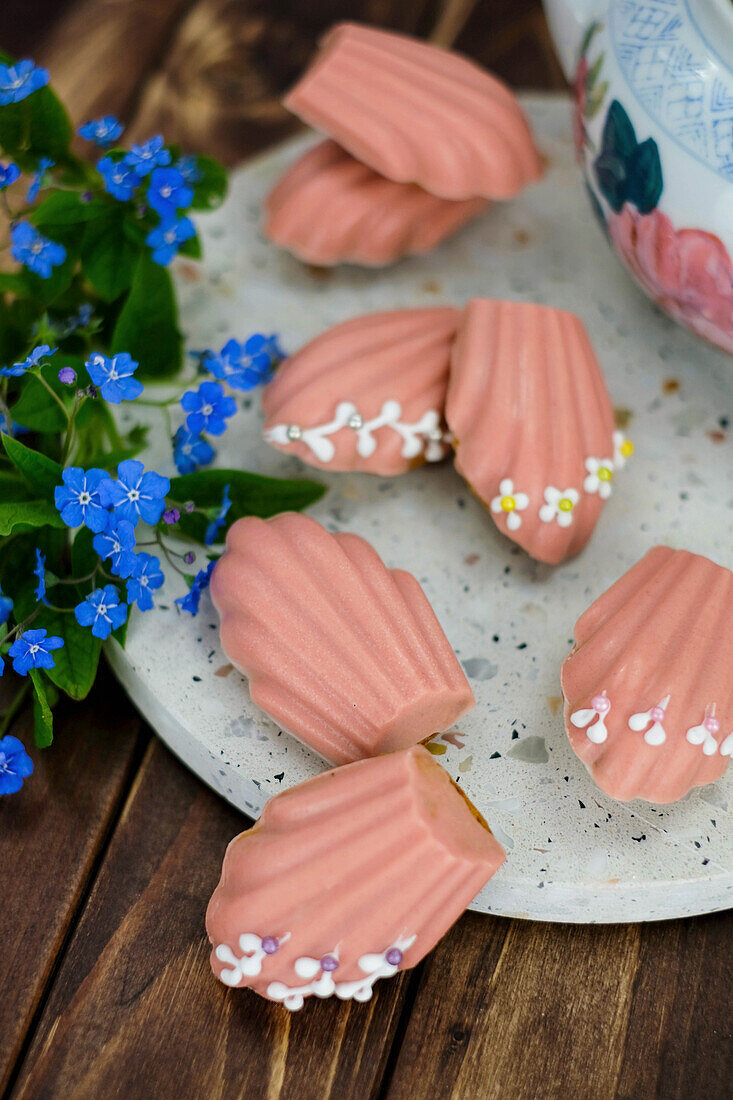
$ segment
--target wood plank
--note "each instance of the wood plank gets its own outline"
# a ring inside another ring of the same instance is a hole
[[[392,1100],[430,1098],[545,1100],[570,1096],[588,1100],[643,1096],[729,1098],[733,1069],[733,1049],[730,1005],[732,913],[650,926],[565,926],[493,919],[469,913],[427,961],[386,1095]]]
[[[25,742],[36,769],[20,793],[0,799],[0,944],[0,1094],[7,1083],[33,1017],[45,991],[57,955],[93,870],[95,860],[132,777],[141,723],[107,673],[102,675],[99,688],[85,704],[64,707],[58,718],[55,745],[42,752],[32,747],[32,723],[29,713],[19,716],[11,731]]]
[[[156,741],[152,742],[58,976],[14,1091],[14,1097],[71,1096],[78,1100],[120,1096],[126,1098],[226,1097],[365,1098],[378,1086],[408,984],[407,976],[378,984],[372,1001],[364,1005],[331,1001],[308,1004],[295,1015],[246,991],[225,989],[210,973],[204,925],[205,906],[218,878],[225,846],[247,821],[199,782]]]
[[[134,115],[140,86],[145,75],[157,65],[165,53],[178,22],[193,0],[76,0],[61,17],[36,53],[36,60],[49,68],[54,89],[59,94],[77,125],[88,118],[113,113],[125,120]],[[87,153],[90,147],[80,145]]]

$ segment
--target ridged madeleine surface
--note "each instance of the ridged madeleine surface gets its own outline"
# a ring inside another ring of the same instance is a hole
[[[328,33],[315,60],[284,101],[287,107],[309,124],[328,135],[360,161],[392,181],[417,184],[434,195],[451,200],[510,198],[541,175],[540,160],[519,102],[504,84],[469,60],[447,50],[397,34],[354,24],[341,24]]]
[[[215,974],[228,986],[249,986],[261,995],[297,1010],[308,996],[369,1000],[375,980],[416,965],[436,944],[503,862],[506,854],[481,819],[426,750],[418,746],[322,774],[271,799],[255,827],[235,838],[227,849],[220,882],[209,903],[206,925],[213,947],[211,962]]]
[[[310,517],[286,513],[269,521],[249,517],[238,521],[229,530],[225,552],[213,571],[211,593],[221,619],[221,644],[229,659],[248,677],[252,699],[280,725],[332,763],[344,763],[416,743],[450,727],[474,702],[472,691],[422,589],[411,573],[388,569],[367,541],[350,533],[331,534]]]
[[[447,306],[382,312],[351,319],[326,331],[284,362],[262,393],[266,440],[286,453],[293,453],[311,465],[337,471],[358,470],[384,476],[400,474],[423,461],[441,459],[446,452],[443,415],[452,342],[460,312]]]
[[[456,446],[455,466],[489,510],[498,527],[537,560],[554,564],[580,551],[588,541],[614,482],[614,474],[623,461],[614,429],[613,410],[599,366],[582,323],[575,315],[540,305],[479,299],[469,302],[462,316],[452,354],[445,415]]]
[[[414,184],[398,183],[387,179],[355,159],[333,141],[327,140],[304,153],[278,182],[265,201],[265,236],[307,263],[325,266],[346,262],[370,266],[388,265],[405,256],[427,252],[484,210],[488,204],[481,198],[457,202],[436,197]]]
[[[618,800],[641,798],[657,803],[676,802],[692,788],[715,781],[725,772],[733,747],[733,573],[701,556],[657,546],[593,603],[577,622],[575,647],[562,666],[566,730],[576,755],[586,764],[599,787]]]

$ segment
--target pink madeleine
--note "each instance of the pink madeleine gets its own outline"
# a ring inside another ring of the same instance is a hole
[[[505,860],[505,853],[478,814],[424,748],[418,746],[327,772],[271,799],[255,826],[229,843],[220,881],[209,904],[205,923],[213,947],[211,961],[215,974],[228,986],[244,986],[291,1009],[299,1009],[308,995],[368,1001],[376,980],[415,965],[430,951]]]
[[[265,236],[309,264],[329,265],[345,262],[373,266],[390,264],[405,256],[427,252],[486,209],[487,202],[479,197],[457,203],[436,197],[414,184],[397,183],[383,177],[355,159],[332,141],[327,140],[307,151],[285,174],[266,199]]]
[[[553,564],[579,552],[589,540],[612,486],[615,473],[633,448],[614,428],[613,410],[603,377],[582,323],[574,315],[542,305],[475,299],[464,310],[453,349],[445,415],[456,446],[455,466],[486,505],[498,527],[537,560]]]
[[[471,689],[423,591],[413,576],[401,570],[388,570],[372,547],[363,538],[347,533],[331,534],[309,517],[288,512],[267,522],[256,518],[240,519],[228,530],[226,550],[212,574],[211,593],[221,619],[221,645],[229,658],[249,679],[252,699],[285,729],[333,763],[340,764],[413,744],[448,728],[475,703]]]
[[[337,471],[357,470],[387,476],[403,473],[421,462],[440,460],[449,448],[444,439],[443,412],[452,344],[460,312],[447,306],[376,313],[349,320],[326,331],[282,364],[262,394],[266,441],[314,466]]]
[[[575,647],[562,666],[566,729],[574,750],[589,769],[596,783],[610,796],[623,801],[640,798],[660,804],[680,800],[691,788],[716,781],[725,772],[733,745],[733,573],[701,556],[657,546],[591,605],[575,625]]]
[[[510,198],[541,176],[541,163],[524,114],[515,97],[502,82],[470,61],[450,51],[394,33],[349,23],[338,25],[325,36],[320,53],[285,100],[285,105],[303,120],[335,140],[354,157],[391,181],[417,184],[433,195],[452,200]]]

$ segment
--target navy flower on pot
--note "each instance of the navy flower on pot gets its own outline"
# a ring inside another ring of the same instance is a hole
[[[651,137],[639,143],[629,116],[618,100],[612,100],[604,124],[601,150],[593,163],[599,189],[613,211],[619,213],[626,202],[632,203],[642,215],[649,213],[657,206],[663,187],[662,171],[657,144]]]

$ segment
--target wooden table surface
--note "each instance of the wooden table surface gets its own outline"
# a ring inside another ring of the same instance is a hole
[[[29,1098],[298,1098],[532,1098],[727,1098],[733,1097],[733,914],[649,925],[560,926],[466,914],[422,965],[378,986],[370,1003],[312,1002],[296,1014],[244,992],[227,990],[212,979],[202,918],[228,841],[248,823],[182,766],[143,723],[107,672],[88,701],[61,711],[54,747],[35,756],[36,773],[20,794],[0,800],[0,1095]],[[385,23],[457,43],[515,83],[562,87],[536,0],[487,0],[443,6],[418,0],[343,4],[226,0],[79,0],[68,4],[34,55],[48,65],[77,122],[99,111],[120,113],[138,138],[160,129],[184,145],[216,153],[232,163],[286,133],[291,124],[278,104],[278,93],[302,67],[321,28],[344,14]],[[32,743],[30,718],[21,716],[13,733]]]

